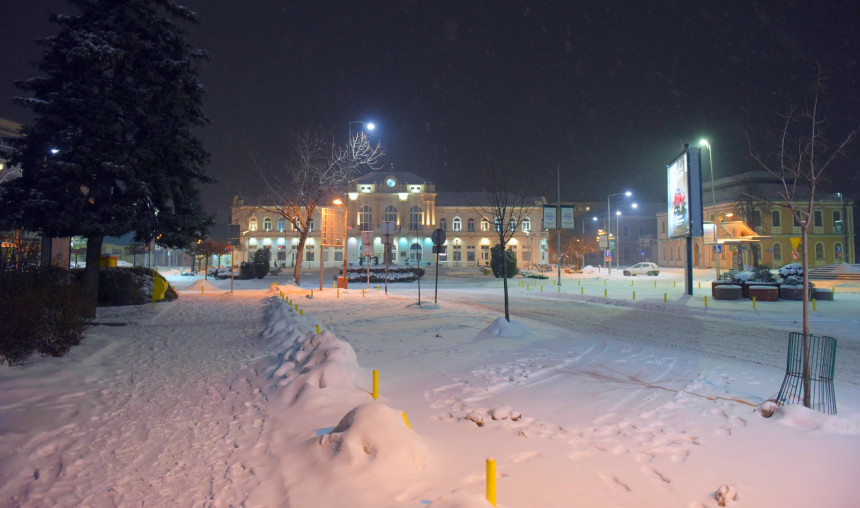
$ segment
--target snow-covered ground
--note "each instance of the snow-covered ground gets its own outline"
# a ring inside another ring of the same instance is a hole
[[[728,506],[858,506],[860,454],[860,284],[838,283],[834,302],[818,302],[812,317],[812,333],[838,338],[835,386],[839,415],[827,416],[794,406],[781,408],[771,419],[761,417],[757,408],[777,393],[784,374],[788,332],[800,330],[799,302],[706,301],[711,273],[696,272],[694,296],[684,296],[681,271],[669,269],[656,278],[601,273],[563,275],[560,289],[550,280],[510,280],[512,324],[502,321],[501,281],[467,271],[444,273],[439,279],[438,303],[434,303],[433,272],[421,282],[421,306],[416,283],[389,285],[389,290],[352,282],[349,290],[333,290],[329,273],[320,292],[318,274],[308,273],[299,288],[285,276],[246,281],[210,280],[167,274],[181,295],[174,303],[102,309],[85,342],[64,358],[34,358],[23,367],[0,367],[0,506],[96,506],[485,507],[485,459],[494,457],[498,468],[498,507],[718,506],[718,496]],[[371,398],[373,368],[379,370],[379,399]]]

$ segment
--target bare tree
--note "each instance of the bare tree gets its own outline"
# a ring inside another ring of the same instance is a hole
[[[820,65],[812,86],[812,103],[806,108],[792,107],[786,116],[778,146],[778,152],[773,162],[767,162],[750,148],[751,157],[765,170],[778,178],[782,184],[778,193],[800,226],[802,246],[801,250],[803,273],[802,328],[803,338],[803,404],[811,408],[809,350],[809,267],[808,230],[813,217],[815,203],[815,191],[823,179],[823,175],[835,159],[843,155],[847,145],[853,141],[858,129],[853,130],[840,142],[830,146],[822,133],[823,115],[820,110],[822,97],[825,91],[823,74]]]
[[[345,146],[338,145],[331,136],[318,131],[308,130],[297,137],[295,147],[295,160],[287,164],[284,174],[273,173],[262,175],[272,204],[265,209],[284,218],[286,222],[293,225],[299,236],[294,274],[294,282],[299,285],[304,248],[310,232],[311,221],[314,212],[323,199],[330,197],[336,192],[343,192],[349,180],[362,171],[379,169],[384,150],[381,144],[371,145],[362,131],[354,135]]]
[[[497,170],[488,167],[485,176],[486,187],[482,199],[475,200],[472,204],[473,209],[479,214],[490,220],[494,227],[502,255],[502,274],[504,293],[504,302],[505,320],[510,321],[509,309],[507,261],[506,256],[508,243],[532,209],[532,205],[521,190],[513,188],[508,181],[500,178]]]

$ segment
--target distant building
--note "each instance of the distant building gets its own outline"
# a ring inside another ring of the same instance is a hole
[[[383,263],[383,248],[380,232],[382,221],[394,222],[394,242],[391,261],[396,264],[425,264],[435,260],[431,235],[436,228],[445,230],[447,251],[439,260],[442,266],[485,266],[489,264],[491,247],[499,241],[494,229],[494,219],[479,211],[479,204],[486,204],[486,195],[480,192],[437,192],[435,184],[423,177],[409,172],[390,172],[378,171],[355,179],[348,184],[348,222],[347,263],[360,264],[361,231],[372,231],[375,262]],[[238,225],[240,238],[236,253],[236,263],[250,259],[258,248],[272,249],[272,262],[284,266],[295,266],[298,240],[294,227],[275,212],[272,204],[250,201],[236,196],[231,209],[232,223]],[[543,197],[527,203],[532,208],[520,224],[508,246],[515,254],[520,268],[548,263],[547,232],[542,223]],[[324,266],[333,267],[343,264],[343,248],[327,248],[320,253],[320,209],[334,209],[340,206],[320,202],[312,223],[312,231],[305,246],[303,265],[310,270],[318,268],[321,254]]]
[[[714,268],[718,254],[720,269],[768,266],[775,268],[793,262],[794,243],[800,236],[800,227],[778,193],[781,182],[769,173],[758,170],[714,181],[714,203],[712,203],[710,181],[703,185],[704,216],[706,221],[718,223],[717,240],[721,253],[715,254],[713,245],[705,244],[702,238],[694,238],[692,262],[695,268]],[[809,248],[809,260],[811,267],[855,261],[854,243],[853,202],[842,199],[835,194],[818,191],[811,226],[808,230]],[[667,234],[667,210],[656,214],[660,229],[658,238],[659,262],[661,266],[684,266],[685,243],[683,238],[670,239]]]

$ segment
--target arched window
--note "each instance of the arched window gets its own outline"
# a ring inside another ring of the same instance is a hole
[[[472,232],[476,231],[475,230],[475,222],[473,218],[469,218],[467,222],[467,231]]]
[[[249,221],[249,231],[257,231],[258,227],[258,222],[256,218],[257,217],[251,217]]]
[[[308,231],[310,232],[314,231],[314,219],[310,219],[308,222]]]
[[[482,218],[481,221],[481,231],[485,232],[488,231],[489,231],[489,223],[488,219],[484,218]]]
[[[815,257],[816,261],[823,261],[825,257],[825,251],[824,246],[822,243],[818,242],[815,246]]]
[[[447,221],[445,218],[441,218],[439,222],[439,226],[443,231],[447,231]]]
[[[263,219],[263,230],[266,232],[270,232],[272,229],[272,222],[271,218],[267,217]]]
[[[530,220],[529,218],[524,218],[521,223],[522,229],[522,231],[526,232],[531,231]]]
[[[284,232],[286,229],[286,223],[285,218],[282,217],[278,219],[277,226],[277,230],[280,232]]]
[[[385,209],[384,214],[384,221],[394,222],[396,225],[397,219],[397,212],[396,207],[392,205],[388,205]]]
[[[409,231],[417,231],[422,228],[423,220],[423,212],[420,206],[414,206],[410,208],[409,223]]]
[[[772,247],[773,251],[773,256],[774,264],[782,264],[782,248],[780,242],[774,242]]]
[[[422,249],[420,243],[413,243],[410,247],[410,253],[409,257],[410,261],[420,265],[422,258]],[[412,207],[415,208],[417,207]]]
[[[453,231],[457,232],[461,231],[462,225],[461,218],[458,216],[453,219],[452,226]]]
[[[517,228],[517,223],[516,219],[512,218],[511,218],[509,222],[509,230],[512,232],[516,232]]]
[[[369,205],[365,205],[361,207],[359,214],[359,219],[360,227],[361,231],[372,231],[372,210]]]

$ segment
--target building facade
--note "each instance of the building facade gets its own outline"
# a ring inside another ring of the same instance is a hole
[[[355,265],[365,262],[361,254],[362,231],[372,232],[373,252],[371,263],[383,263],[382,222],[391,222],[394,226],[394,240],[390,260],[395,264],[426,265],[435,261],[431,236],[435,229],[446,231],[446,253],[439,257],[440,266],[459,267],[489,266],[491,247],[498,243],[494,219],[481,211],[487,196],[477,192],[437,192],[434,182],[409,172],[379,172],[365,175],[349,183],[346,195],[347,217],[347,263]],[[319,227],[322,210],[342,209],[342,205],[320,202],[314,214],[304,254],[297,253],[298,237],[295,228],[266,203],[253,202],[236,197],[231,208],[232,223],[238,226],[240,235],[235,254],[235,263],[250,260],[258,249],[267,248],[272,251],[272,263],[284,267],[295,266],[296,255],[303,255],[303,268],[318,269],[320,262],[326,267],[342,266],[344,253],[341,247],[322,247]],[[517,255],[518,266],[522,269],[547,263],[547,233],[542,224],[542,206],[545,201],[541,198],[529,202],[527,212],[507,246]]]
[[[756,266],[778,267],[794,262],[793,253],[801,235],[800,226],[777,192],[781,184],[768,173],[752,172],[714,181],[713,203],[710,184],[703,185],[704,220],[717,224],[717,249],[703,238],[693,238],[693,266],[697,268],[714,268],[718,261],[721,269],[741,269]],[[855,261],[854,243],[853,202],[845,200],[833,193],[818,192],[811,225],[808,229],[809,259],[811,267]],[[661,266],[684,266],[685,242],[683,238],[672,239],[667,236],[667,212],[657,213],[659,262]]]

